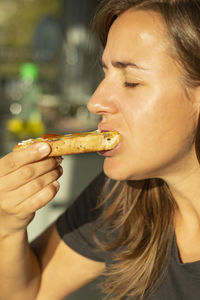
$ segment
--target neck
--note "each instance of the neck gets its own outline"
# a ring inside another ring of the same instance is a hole
[[[184,263],[192,262],[200,260],[200,251],[199,253],[200,245],[200,183],[200,173],[199,168],[192,173],[186,178],[177,184],[173,184],[169,185],[170,189],[177,204],[177,209],[175,213],[174,220],[174,227],[179,254],[180,260]]]
[[[177,209],[175,215],[175,224],[181,224],[190,231],[194,232],[194,228],[200,232],[200,166],[198,165],[187,172],[186,171],[182,175],[179,180],[170,181],[170,180],[166,181],[168,184],[171,192],[175,200],[177,205]]]

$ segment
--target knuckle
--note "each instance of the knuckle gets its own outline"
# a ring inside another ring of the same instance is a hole
[[[13,211],[9,204],[7,200],[5,200],[5,199],[0,202],[0,207],[2,212],[10,215],[13,214]]]
[[[43,188],[43,184],[41,180],[39,179],[35,180],[31,183],[31,189],[33,192],[41,190]]]
[[[7,155],[4,159],[5,159],[4,161],[5,165],[8,170],[13,170],[17,168],[17,163],[14,157],[13,153],[11,153]]]
[[[34,177],[35,171],[34,173],[34,169],[30,166],[26,166],[22,168],[21,168],[19,172],[20,173],[20,177],[21,177],[26,180],[31,178]]]
[[[5,200],[1,200],[0,204],[1,210],[5,212],[6,210],[7,212],[8,206],[7,201]]]

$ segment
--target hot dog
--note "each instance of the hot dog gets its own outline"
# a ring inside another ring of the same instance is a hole
[[[101,132],[97,131],[88,132],[71,134],[63,135],[51,134],[47,134],[35,139],[31,139],[20,142],[14,146],[13,151],[18,151],[24,149],[33,144],[40,142],[44,142],[48,143],[51,147],[51,151],[49,155],[50,157],[82,153],[93,152],[97,152],[101,151],[110,150],[116,147],[116,145],[120,142],[121,138],[120,134],[116,131],[108,132]]]

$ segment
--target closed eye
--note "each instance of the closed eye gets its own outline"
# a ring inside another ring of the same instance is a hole
[[[124,82],[124,86],[130,88],[134,88],[138,86],[140,84],[138,83]]]

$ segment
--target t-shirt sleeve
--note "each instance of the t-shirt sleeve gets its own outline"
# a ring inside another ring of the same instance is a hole
[[[86,188],[72,205],[57,219],[56,224],[57,230],[60,236],[65,243],[71,248],[75,251],[84,256],[93,260],[102,262],[106,261],[106,253],[99,250],[95,241],[94,236],[94,230],[98,225],[98,218],[101,211],[100,209],[96,209],[96,205],[103,186],[106,180],[106,176],[102,173],[94,179],[90,185]],[[99,240],[102,240],[104,235],[101,230],[97,230],[95,234]]]

